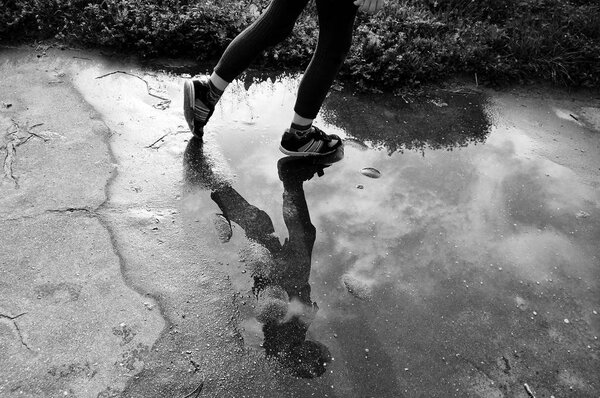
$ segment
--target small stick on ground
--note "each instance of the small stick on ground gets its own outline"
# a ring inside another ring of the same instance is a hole
[[[187,395],[182,398],[197,398],[199,397],[201,392],[202,392],[203,386],[203,381],[194,391]]]
[[[151,144],[145,147],[148,148],[153,148],[155,144],[162,140],[169,135],[173,133],[168,133],[166,134],[165,134],[159,138]]]
[[[535,396],[531,389],[530,388],[527,383],[524,383],[524,387],[526,391],[529,396],[529,397],[534,398],[535,398]]]
[[[187,133],[189,131],[180,130],[178,130],[174,132],[170,132],[165,134],[156,140],[151,144],[145,147],[145,148],[158,149],[161,147],[155,147],[156,144],[165,138],[170,135],[174,135],[183,133]]]
[[[162,100],[171,102],[171,100],[151,93],[149,83],[144,79],[134,74],[123,71],[114,71],[101,76],[96,77],[96,79],[100,79],[111,75],[120,73],[134,77],[144,82],[146,85],[148,95]]]
[[[27,129],[27,133],[31,135],[41,139],[45,142],[49,141],[49,139],[42,136],[38,134],[31,132],[30,130],[36,127],[42,126],[45,123],[39,123],[31,126]]]
[[[11,119],[12,125],[8,128],[5,136],[9,140],[4,144],[0,145],[0,151],[6,150],[6,155],[3,162],[4,177],[14,184],[15,188],[19,188],[18,180],[13,173],[13,165],[17,153],[16,148],[28,142],[33,137],[41,138],[45,142],[49,141],[46,138],[31,132],[30,129],[43,125],[43,123],[39,123],[29,127],[22,128],[14,119]],[[23,131],[29,135],[25,137],[19,137],[17,134],[22,131]]]

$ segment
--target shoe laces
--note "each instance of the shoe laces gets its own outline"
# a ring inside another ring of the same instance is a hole
[[[315,135],[322,140],[326,142],[331,142],[333,138],[317,127],[313,126],[312,127],[314,136]]]

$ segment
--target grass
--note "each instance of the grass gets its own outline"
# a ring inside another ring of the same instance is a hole
[[[361,15],[358,20],[353,48],[340,74],[340,79],[354,82],[365,88],[387,90],[443,80],[458,74],[478,75],[479,81],[493,84],[544,81],[566,86],[600,87],[600,5],[593,0],[396,0],[390,1],[376,17]],[[232,38],[255,19],[268,4],[268,0],[41,0],[6,0],[0,15],[0,40],[6,42],[52,39],[94,47],[102,46],[147,57],[193,57],[204,62],[216,60]],[[317,30],[314,5],[310,5],[300,18],[293,33],[284,44],[268,50],[258,62],[261,66],[277,68],[304,67],[308,62],[316,42]]]

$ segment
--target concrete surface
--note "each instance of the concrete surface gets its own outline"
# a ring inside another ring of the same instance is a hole
[[[346,157],[303,185],[316,235],[310,280],[311,297],[320,307],[306,337],[326,345],[333,358],[324,375],[310,379],[293,377],[275,359],[265,356],[263,331],[255,316],[256,300],[248,267],[249,227],[233,222],[231,236],[223,239],[222,209],[210,196],[220,185],[232,186],[243,200],[267,214],[281,243],[286,236],[277,146],[282,127],[288,123],[298,80],[294,75],[266,81],[247,79],[231,85],[207,128],[207,136],[201,149],[190,140],[181,111],[181,77],[93,53],[70,51],[37,52],[24,47],[0,52],[0,128],[3,133],[4,174],[0,190],[0,353],[0,397],[184,397],[188,394],[211,397],[450,397],[597,397],[600,393],[599,361],[600,307],[599,264],[600,214],[600,95],[537,88],[497,92],[461,86],[415,97],[355,96],[343,89],[333,91],[317,122],[346,139]],[[378,169],[382,178],[371,179],[359,172],[364,166]]]

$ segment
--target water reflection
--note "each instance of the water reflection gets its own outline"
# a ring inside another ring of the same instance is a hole
[[[230,226],[232,221],[244,230],[250,244],[242,254],[244,261],[251,270],[254,283],[252,290],[257,298],[256,317],[262,324],[264,339],[263,345],[266,355],[274,358],[292,375],[304,378],[314,378],[322,375],[331,359],[330,351],[324,344],[307,338],[307,332],[318,310],[318,304],[312,301],[309,281],[313,248],[317,232],[311,221],[303,186],[308,181],[316,175],[322,178],[325,168],[343,158],[343,148],[331,156],[315,159],[285,157],[278,160],[277,165],[278,176],[283,185],[283,218],[288,231],[288,236],[282,245],[275,233],[272,221],[266,212],[251,204],[234,189],[230,183],[213,172],[213,166],[204,153],[202,141],[194,138],[189,142],[184,155],[187,184],[211,190],[210,198],[218,205],[223,217]],[[219,233],[223,241],[227,241],[232,233]]]
[[[361,141],[367,141],[376,147],[384,147],[390,154],[407,150],[443,149],[450,150],[457,147],[465,147],[470,144],[484,142],[490,131],[491,122],[484,109],[486,100],[480,93],[466,91],[456,92],[438,90],[433,94],[416,98],[388,95],[366,96],[346,96],[340,93],[332,93],[324,105],[323,116],[326,121],[343,129],[352,137]]]
[[[255,347],[261,343],[277,359],[311,338],[325,344],[335,359],[313,386],[324,386],[315,397],[333,392],[343,397],[450,396],[500,396],[519,386],[518,380],[538,380],[549,387],[541,395],[569,391],[556,376],[559,369],[568,379],[597,380],[589,350],[597,350],[598,310],[598,202],[597,190],[578,181],[575,172],[536,152],[544,143],[534,137],[545,128],[558,131],[562,124],[538,126],[537,119],[521,121],[522,113],[509,119],[493,99],[491,113],[480,94],[437,96],[443,103],[431,98],[402,105],[376,98],[344,99],[341,92],[329,97],[326,130],[361,142],[346,141],[346,159],[326,170],[326,184],[301,183],[310,204],[310,223],[319,231],[309,260],[296,253],[296,261],[310,264],[310,292],[303,297],[300,281],[294,291],[274,275],[259,293],[259,319],[284,319],[273,330],[273,340],[266,325],[244,318],[246,343]],[[254,223],[247,222],[246,235],[263,235],[263,244],[256,243],[247,250],[244,260],[259,275],[267,274],[281,245],[268,234],[284,235],[288,226],[281,216],[281,181],[275,167],[279,154],[274,147],[287,120],[284,110],[292,106],[293,97],[280,81],[265,85],[252,85],[247,92],[239,85],[240,98],[225,99],[207,143],[223,149],[214,151],[231,160],[236,190],[271,216],[254,209]],[[232,221],[235,213],[251,206],[238,198],[220,209]],[[246,240],[233,238],[226,248],[237,266],[237,246]],[[299,308],[298,324],[286,323],[289,305]],[[359,172],[367,167],[379,170],[382,178],[372,179]],[[318,317],[311,320],[311,299],[319,303]],[[204,202],[217,209],[205,190]],[[225,188],[223,197],[236,195]],[[245,108],[246,103],[261,113]],[[499,114],[488,122],[489,114]]]

